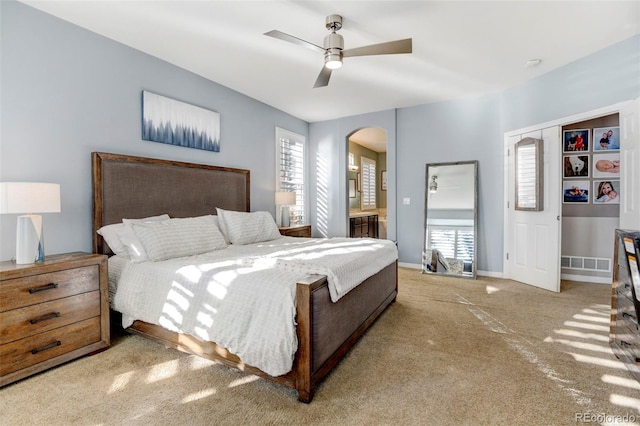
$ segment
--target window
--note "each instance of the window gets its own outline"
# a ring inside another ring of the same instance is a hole
[[[361,209],[363,210],[376,209],[376,162],[366,157],[361,157],[361,181],[362,185],[361,192]]]
[[[305,224],[307,219],[306,216],[306,200],[305,169],[305,138],[301,135],[280,128],[276,128],[276,191],[292,192],[296,192],[296,205],[290,206],[291,220],[291,224]]]
[[[473,251],[474,245],[473,232],[474,234],[473,226],[437,226],[431,225],[428,230],[428,247],[434,248],[441,251],[445,258],[451,258],[471,262],[473,261]]]

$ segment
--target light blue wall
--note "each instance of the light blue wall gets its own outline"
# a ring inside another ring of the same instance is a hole
[[[387,217],[395,218],[396,208],[396,113],[394,109],[380,112],[343,118],[342,119],[311,123],[309,129],[311,208],[310,215],[314,237],[348,236],[348,182],[347,178],[348,150],[348,137],[356,131],[368,127],[376,127],[386,130],[387,136]],[[396,222],[390,219],[387,224],[387,237],[392,240],[396,240]]]
[[[503,247],[503,133],[640,97],[640,35],[518,86],[496,94],[367,114],[310,124],[182,69],[13,1],[0,1],[0,87],[0,180],[49,181],[61,183],[63,213],[44,215],[47,251],[51,253],[91,249],[91,214],[90,151],[103,151],[251,169],[251,209],[275,211],[273,199],[275,167],[274,128],[278,126],[307,136],[309,143],[310,217],[315,236],[343,236],[347,234],[347,137],[355,131],[367,127],[385,128],[388,138],[388,237],[397,240],[401,262],[419,264],[422,243],[424,200],[425,163],[479,160],[479,271],[501,272]],[[220,112],[221,116],[221,153],[214,153],[140,140],[140,91],[144,89]],[[1,215],[0,220],[0,261],[14,256],[15,215]],[[410,198],[410,205],[403,204],[403,198]]]
[[[43,214],[46,252],[91,251],[91,185],[90,152],[102,151],[251,169],[251,206],[253,210],[268,210],[275,214],[274,198],[275,184],[275,126],[308,136],[308,123],[187,71],[19,3],[2,0],[0,4],[1,95],[0,181],[42,181],[60,183],[62,214]],[[141,92],[147,90],[219,112],[221,117],[221,151],[217,153],[180,147],[141,140]],[[16,215],[0,215],[0,261],[15,256]]]
[[[410,198],[410,205],[399,204],[397,222],[400,257],[405,262],[419,264],[421,260],[421,248],[423,243],[425,180],[425,164],[432,163],[478,160],[478,269],[485,271],[502,271],[502,257],[492,255],[496,244],[502,245],[502,202],[503,134],[500,124],[500,99],[497,94],[479,97],[402,109],[398,110],[398,199],[401,204],[404,198]]]
[[[501,92],[501,117],[505,131],[515,130],[536,124],[550,121],[636,98],[640,95],[640,34],[579,60],[518,86]]]
[[[513,88],[498,93],[458,100],[397,109],[396,153],[389,147],[390,162],[394,167],[396,209],[392,212],[389,204],[389,223],[397,224],[396,236],[401,262],[419,264],[423,240],[425,163],[479,160],[478,270],[501,273],[503,264],[503,188],[504,170],[503,149],[505,132],[554,120],[640,97],[640,35],[629,39]],[[339,142],[350,129],[351,117],[310,125],[310,141],[322,150],[325,157],[335,156],[343,164]],[[358,116],[360,122],[366,121],[368,115]],[[411,199],[409,205],[402,203],[405,198]],[[332,231],[337,233],[343,230],[335,226]],[[345,175],[340,168],[335,173]]]

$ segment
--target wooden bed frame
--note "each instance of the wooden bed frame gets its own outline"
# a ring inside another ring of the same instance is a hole
[[[274,381],[297,390],[299,401],[310,403],[319,382],[330,372],[369,327],[397,297],[397,260],[365,281],[335,303],[331,303],[326,276],[311,275],[296,285],[296,312],[298,347],[292,371],[282,376],[273,377],[254,367],[245,364],[238,357],[212,342],[203,341],[193,336],[171,332],[159,326],[136,320],[127,330],[162,343],[166,346],[207,358]],[[120,222],[124,218],[140,218],[166,213],[173,217],[189,217],[215,213],[215,207],[231,210],[250,211],[250,171],[246,170],[114,154],[94,152],[92,156],[93,226],[93,253],[112,254],[106,243],[95,231],[106,225]]]

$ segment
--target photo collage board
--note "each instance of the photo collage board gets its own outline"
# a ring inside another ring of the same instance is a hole
[[[620,134],[619,127],[598,127],[600,128],[573,129],[563,131],[562,139],[563,147],[563,203],[604,205],[609,204],[620,204]]]

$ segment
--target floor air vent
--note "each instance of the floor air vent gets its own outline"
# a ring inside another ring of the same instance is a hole
[[[569,269],[606,272],[611,272],[611,259],[607,258],[577,257],[579,256],[561,256],[561,267]]]

